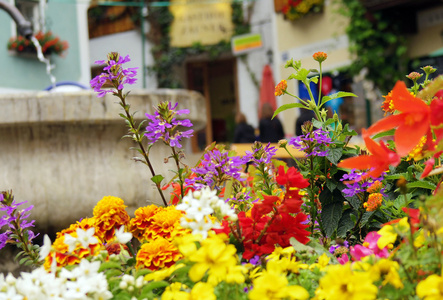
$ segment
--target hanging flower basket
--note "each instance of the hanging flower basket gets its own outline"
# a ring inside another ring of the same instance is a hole
[[[293,21],[300,19],[309,14],[322,12],[324,4],[324,0],[288,0],[286,4],[282,8],[282,12],[284,15],[285,19]]]
[[[67,50],[69,46],[67,41],[63,41],[58,37],[53,35],[51,31],[44,33],[39,31],[35,36],[42,48],[42,51],[45,56],[53,54],[62,55],[66,49]],[[7,47],[10,52],[17,54],[37,54],[36,48],[32,41],[27,39],[21,35],[17,37],[12,37],[8,42]]]

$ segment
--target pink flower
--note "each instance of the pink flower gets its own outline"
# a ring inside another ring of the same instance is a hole
[[[349,258],[347,254],[345,252],[342,256],[341,254],[341,257],[337,258],[338,262],[342,265],[346,264],[349,260]]]
[[[354,260],[358,261],[362,258],[373,254],[378,257],[385,258],[389,257],[389,253],[387,247],[381,249],[377,246],[377,242],[381,235],[374,231],[368,234],[365,239],[363,245],[356,245],[351,247],[350,251],[351,255]]]

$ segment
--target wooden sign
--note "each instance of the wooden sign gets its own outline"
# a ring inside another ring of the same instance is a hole
[[[171,39],[170,44],[174,47],[187,47],[191,46],[195,43],[199,43],[203,45],[209,45],[216,44],[224,40],[229,42],[234,30],[234,26],[232,22],[232,9],[230,1],[218,2],[213,2],[205,0],[172,0],[169,8],[174,17],[174,20],[171,25],[170,34]]]

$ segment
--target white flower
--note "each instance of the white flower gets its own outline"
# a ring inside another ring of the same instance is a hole
[[[49,254],[51,250],[52,244],[50,239],[48,235],[46,233],[44,236],[44,240],[43,245],[44,246],[40,247],[39,255],[39,259],[42,260],[44,260]]]
[[[189,222],[188,224],[188,228],[192,229],[192,234],[201,234],[204,240],[205,239],[206,239],[208,235],[208,231],[212,229],[213,225],[211,222],[206,222],[204,219],[199,222]]]
[[[214,211],[208,204],[207,202],[201,201],[194,199],[192,200],[191,201],[191,206],[184,212],[186,212],[186,216],[187,218],[196,220],[198,222],[203,221],[204,217],[209,215],[213,213]]]
[[[18,294],[15,288],[15,287],[12,286],[8,288],[7,291],[3,292],[0,292],[0,299],[11,300],[21,300],[25,297],[19,294]]]
[[[124,226],[121,226],[120,228],[115,231],[115,235],[118,242],[122,244],[125,244],[129,242],[132,238],[132,233],[123,231],[125,230]]]
[[[96,244],[99,242],[97,238],[94,236],[95,230],[94,226],[93,228],[92,226],[90,229],[84,230],[80,228],[77,228],[76,231],[78,238],[78,242],[80,242],[83,248],[87,248],[90,244]]]
[[[65,234],[64,237],[64,242],[67,246],[68,244],[68,251],[71,252],[75,249],[78,242],[77,238],[74,237],[69,234]]]

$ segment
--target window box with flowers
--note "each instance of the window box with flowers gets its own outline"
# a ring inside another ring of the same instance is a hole
[[[58,37],[53,35],[51,31],[44,33],[39,31],[35,36],[41,46],[43,54],[46,56],[54,54],[61,55],[67,50],[69,46],[67,41],[63,41]],[[12,37],[8,42],[7,47],[10,53],[14,55],[25,56],[29,56],[36,57],[37,51],[35,46],[32,41],[27,39],[22,36]]]
[[[324,4],[324,0],[277,0],[275,7],[284,14],[285,19],[293,21],[302,18],[307,15],[313,13],[318,13],[322,11]],[[278,6],[277,4],[278,1]]]

